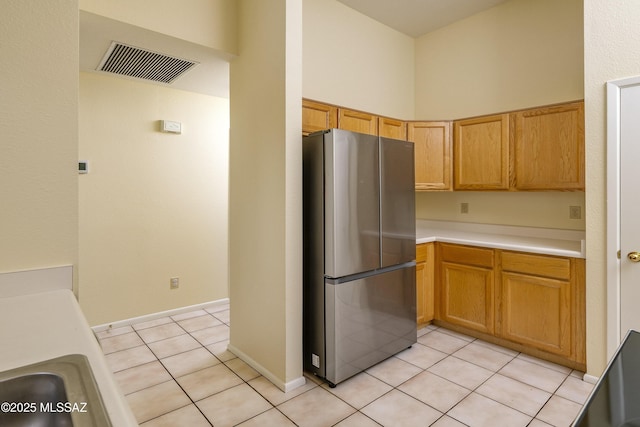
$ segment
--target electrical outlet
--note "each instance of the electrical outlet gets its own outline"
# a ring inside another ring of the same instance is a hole
[[[177,277],[173,277],[171,278],[170,279],[170,289],[178,289],[179,287],[179,278]]]
[[[460,204],[460,213],[465,214],[467,214],[469,211],[469,204],[465,202]]]
[[[581,206],[570,206],[569,209],[569,218],[572,219],[581,219]]]

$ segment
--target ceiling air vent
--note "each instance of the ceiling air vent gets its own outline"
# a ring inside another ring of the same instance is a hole
[[[197,64],[197,62],[187,60],[169,56],[116,42],[113,42],[98,68],[101,71],[164,83],[171,83],[177,78]]]

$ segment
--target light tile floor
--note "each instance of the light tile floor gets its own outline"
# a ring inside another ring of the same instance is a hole
[[[593,386],[581,380],[581,373],[441,328],[430,326],[420,330],[418,344],[331,389],[312,375],[305,385],[287,393],[282,392],[257,372],[227,350],[229,335],[229,306],[213,306],[209,308],[97,333],[107,360],[139,423],[144,427],[173,426],[337,426],[344,427],[367,426],[420,426],[453,427],[457,426],[560,427],[570,426]]]

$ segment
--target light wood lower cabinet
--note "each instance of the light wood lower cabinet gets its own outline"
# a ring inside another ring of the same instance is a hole
[[[416,301],[417,311],[417,325],[423,325],[427,324],[434,319],[434,262],[435,258],[434,247],[434,243],[424,243],[416,246],[416,289],[417,297]]]
[[[439,266],[438,270],[439,286],[437,290],[437,299],[439,303],[436,307],[436,315],[439,319],[474,330],[486,333],[493,334],[494,330],[494,251],[490,249],[471,247],[441,243],[438,247]]]
[[[509,340],[564,357],[583,360],[584,334],[584,305],[584,289],[582,281],[585,260],[578,259],[500,251],[501,256],[500,327],[500,336]]]
[[[501,336],[508,339],[565,356],[569,356],[571,351],[570,328],[570,298],[571,294],[570,282],[560,280],[508,272],[502,272],[502,321]],[[544,306],[544,310],[539,309]]]
[[[585,297],[585,259],[550,256],[444,243],[436,243],[435,323],[506,347],[578,369],[586,369],[585,345],[586,332]]]

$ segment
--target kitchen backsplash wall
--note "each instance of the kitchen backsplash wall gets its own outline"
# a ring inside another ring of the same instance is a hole
[[[585,230],[585,193],[581,192],[471,192],[454,191],[456,192],[442,192],[416,193],[416,216],[420,219],[440,220],[508,225],[550,228],[580,230]],[[579,206],[581,219],[570,219],[570,206]],[[468,213],[461,213],[462,205],[466,203]]]

